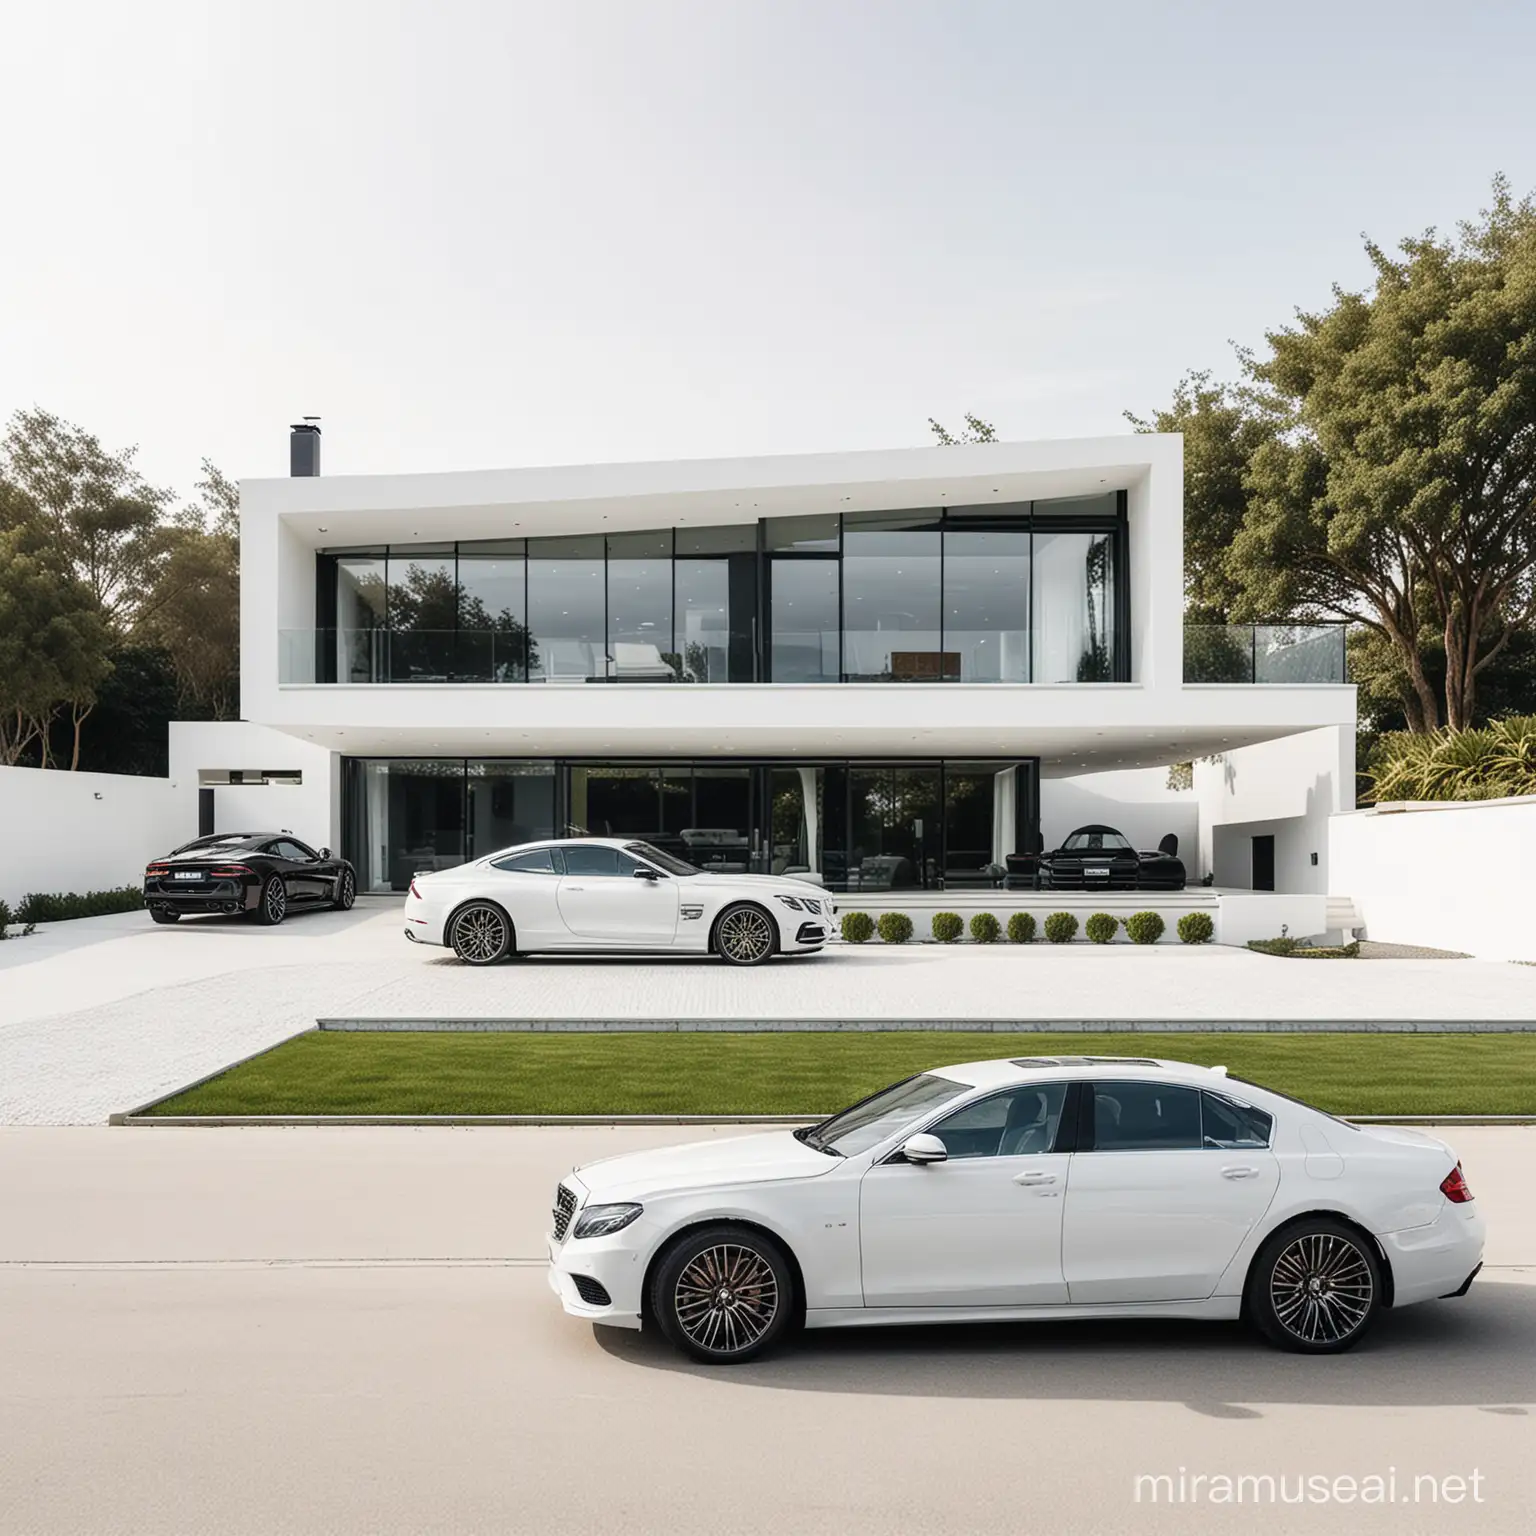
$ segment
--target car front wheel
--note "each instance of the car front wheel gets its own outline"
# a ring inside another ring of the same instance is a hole
[[[339,910],[350,910],[354,905],[356,893],[355,878],[352,870],[344,870],[338,882],[334,907]]]
[[[723,1222],[688,1234],[673,1245],[656,1269],[652,1283],[651,1310],[668,1342],[698,1361],[714,1364],[734,1364],[752,1359],[771,1347],[789,1326],[795,1307],[793,1275],[783,1249],[763,1232]]]
[[[510,920],[500,908],[489,902],[472,902],[460,910],[452,920],[449,932],[449,944],[460,961],[468,965],[482,966],[494,964],[504,959],[512,950],[512,932]]]
[[[1342,1221],[1319,1217],[1305,1219],[1274,1233],[1261,1250],[1249,1280],[1248,1313],[1264,1336],[1280,1348],[1301,1353],[1336,1353],[1352,1347],[1366,1332],[1380,1307],[1381,1267],[1370,1240]]]
[[[770,958],[776,946],[777,935],[773,919],[760,908],[747,902],[728,907],[720,918],[716,933],[715,948],[722,958],[731,964],[745,966],[761,964]]]
[[[260,925],[274,926],[282,923],[287,914],[287,889],[280,877],[272,874],[264,884],[259,902],[253,915]]]

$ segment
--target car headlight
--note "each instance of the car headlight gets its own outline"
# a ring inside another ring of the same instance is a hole
[[[606,1236],[617,1232],[628,1226],[643,1213],[643,1205],[636,1203],[617,1203],[587,1207],[579,1216],[572,1235],[577,1239]]]
[[[782,894],[776,894],[774,898],[789,908],[798,911],[805,910],[801,901],[798,897]]]

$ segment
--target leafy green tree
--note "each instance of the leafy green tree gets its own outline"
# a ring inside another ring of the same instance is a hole
[[[1368,294],[1336,290],[1332,305],[1268,336],[1270,356],[1244,358],[1256,398],[1280,429],[1255,450],[1245,482],[1250,503],[1224,566],[1242,590],[1232,606],[1236,618],[1295,613],[1343,618],[1377,635],[1400,672],[1410,728],[1465,727],[1474,720],[1479,679],[1536,614],[1536,205],[1513,199],[1506,181],[1498,179],[1490,208],[1449,239],[1430,232],[1402,242],[1397,258],[1367,241],[1376,283]],[[1425,654],[1427,637],[1438,636],[1446,658],[1443,686],[1434,687]]]
[[[937,420],[929,418],[929,428],[941,446],[952,446],[964,444],[990,443],[998,441],[994,425],[967,411],[964,417],[965,426],[958,435],[953,435]]]

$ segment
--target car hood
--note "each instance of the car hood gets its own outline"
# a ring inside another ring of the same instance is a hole
[[[841,1159],[805,1146],[788,1129],[625,1154],[579,1167],[574,1176],[587,1189],[593,1201],[638,1199],[665,1193],[676,1193],[718,1185],[727,1186],[815,1177],[830,1171]]]

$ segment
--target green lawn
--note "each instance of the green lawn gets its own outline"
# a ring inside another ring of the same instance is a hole
[[[1029,1054],[1140,1054],[1212,1064],[1335,1112],[1349,1114],[1536,1113],[1536,1034],[1008,1034],[906,1031],[889,1033],[664,1034],[538,1034],[308,1033],[159,1106],[153,1113],[183,1115],[394,1114],[788,1114],[830,1112],[914,1071],[955,1062]]]

